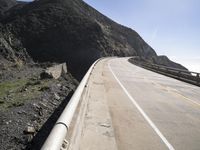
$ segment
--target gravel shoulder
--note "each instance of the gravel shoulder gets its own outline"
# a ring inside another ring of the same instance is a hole
[[[69,73],[62,75],[58,80],[47,78],[49,79],[41,79],[40,76],[41,72],[45,69],[37,65],[25,66],[19,69],[15,67],[7,67],[1,68],[0,85],[0,150],[21,149],[40,149],[40,148],[45,140],[62,111],[65,107],[78,84],[78,83]]]

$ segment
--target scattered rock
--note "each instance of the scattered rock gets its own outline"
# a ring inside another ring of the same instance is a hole
[[[57,104],[53,102],[51,102],[52,105],[57,106]]]
[[[63,86],[61,84],[57,84],[58,88],[59,87]]]
[[[34,108],[38,109],[42,108],[40,106],[35,103],[33,104]]]
[[[19,111],[16,113],[21,114],[26,114],[26,112],[24,111]]]
[[[31,126],[27,126],[25,130],[24,131],[25,134],[34,134],[36,132],[35,128]]]
[[[6,125],[8,125],[13,121],[10,120],[6,122]]]
[[[47,105],[41,102],[39,104],[43,107],[47,107]]]
[[[9,94],[15,92],[13,90],[9,90],[8,92]]]
[[[69,89],[65,86],[62,86],[62,88],[61,90],[65,91],[63,90],[67,90]]]
[[[20,92],[24,92],[29,90],[25,87],[22,87],[20,90]]]
[[[54,95],[56,100],[60,100],[61,99],[59,95],[56,93],[54,93]]]
[[[66,91],[61,90],[63,85],[68,86],[73,83],[74,87],[76,86],[76,82],[74,78],[70,74],[66,74],[65,77],[61,76],[58,80],[43,80],[43,81],[39,79],[40,74],[44,68],[35,68],[35,66],[31,68],[28,66],[24,66],[23,70],[19,70],[13,67],[11,71],[3,72],[4,74],[0,81],[2,85],[8,82],[13,84],[17,81],[16,88],[8,87],[4,94],[0,99],[0,107],[2,108],[0,111],[0,149],[27,149],[27,147],[31,149],[41,149],[36,145],[40,145],[43,142],[42,139],[48,136],[46,131],[50,132],[50,126],[46,129],[42,128],[48,119],[48,126],[52,124],[53,125],[59,115],[54,114],[55,109],[59,114],[60,109],[57,110],[62,102],[61,99],[67,96],[73,87],[71,87]],[[30,99],[25,99],[21,101],[21,98],[25,97],[23,96],[30,97]],[[9,104],[10,106],[5,109],[3,108]],[[0,64],[1,62],[1,56],[0,58]],[[20,81],[18,78],[20,75]],[[41,89],[43,91],[38,91]],[[32,145],[32,140],[34,141]],[[53,117],[50,116],[53,114]],[[0,68],[0,72],[2,71]],[[34,135],[39,134],[36,136]]]

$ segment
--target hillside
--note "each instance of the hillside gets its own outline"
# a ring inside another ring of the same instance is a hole
[[[17,4],[18,3],[14,0],[0,0],[0,17],[2,17],[3,16],[5,11],[6,11]]]
[[[162,59],[159,59],[155,51],[133,30],[118,24],[100,13],[81,0],[39,0],[10,10],[2,21],[3,25],[10,32],[15,35],[16,38],[20,40],[23,46],[35,61],[44,62],[48,61],[55,62],[67,62],[69,68],[73,74],[79,78],[86,71],[88,67],[93,61],[102,56],[131,56],[136,55],[154,62],[163,64],[167,66],[171,66],[172,62],[166,64],[166,61],[162,62]],[[177,65],[179,69],[184,67]]]

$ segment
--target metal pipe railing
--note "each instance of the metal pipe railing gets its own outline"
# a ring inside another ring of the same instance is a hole
[[[175,78],[179,80],[181,80],[195,85],[200,86],[200,73],[194,72],[191,71],[178,69],[170,67],[154,64],[144,62],[140,61],[134,60],[134,58],[132,58],[128,60],[130,61],[130,62],[134,64],[144,68],[161,74]]]
[[[93,69],[96,64],[100,59],[98,59],[98,60],[94,62],[80,83],[75,92],[71,98],[68,104],[57,121],[48,137],[45,142],[41,149],[42,150],[60,150],[63,144],[64,140],[66,136],[71,122],[77,107],[79,102],[85,86],[88,81],[90,75]]]

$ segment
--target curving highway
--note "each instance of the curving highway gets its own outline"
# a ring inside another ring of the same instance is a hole
[[[98,62],[93,70],[83,94],[79,105],[70,128],[70,133],[67,138],[69,142],[69,149],[76,150],[78,149],[83,150],[163,150],[167,149],[174,150],[200,150],[200,87],[188,84],[141,68],[129,63],[126,58],[107,58]]]

